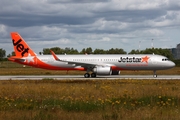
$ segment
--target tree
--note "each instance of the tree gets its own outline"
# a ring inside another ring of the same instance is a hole
[[[79,53],[77,49],[71,48],[66,47],[64,50],[65,53],[68,54],[78,54]]]
[[[65,53],[68,54],[71,52],[71,49],[68,47],[67,46],[64,50]]]
[[[0,49],[0,61],[4,60],[3,59],[6,55],[6,51],[1,48]]]
[[[76,49],[65,47],[67,48],[63,49],[58,47],[55,47],[51,48],[44,48],[43,51],[44,56],[46,54],[50,54],[50,50],[51,50],[56,54],[79,54],[78,50]]]
[[[79,54],[78,50],[76,49],[71,48],[70,53],[67,54]]]
[[[107,51],[106,51],[102,49],[95,49],[94,52],[94,54],[106,54]]]
[[[126,54],[126,53],[123,49],[119,48],[121,49],[117,48],[114,48],[116,49],[112,48],[108,50],[108,54]]]
[[[84,48],[83,48],[80,53],[81,54],[85,54],[86,53],[86,49]]]
[[[50,54],[50,49],[48,48],[43,48],[43,54]]]
[[[131,50],[132,51],[127,54],[140,54],[140,51],[138,50],[133,50],[135,49]]]
[[[15,52],[13,50],[11,53],[12,56],[15,56]]]
[[[86,53],[91,54],[93,53],[93,51],[91,47],[87,47],[89,48],[86,48]]]
[[[8,57],[15,56],[15,52],[13,50],[10,55],[9,53],[7,56]]]
[[[59,54],[64,54],[65,53],[64,49],[62,49],[58,47],[54,47],[49,49],[52,50],[54,53]]]
[[[93,52],[91,47],[89,47],[85,49],[84,47],[80,53],[83,54],[87,54],[85,53],[90,54],[94,53]]]

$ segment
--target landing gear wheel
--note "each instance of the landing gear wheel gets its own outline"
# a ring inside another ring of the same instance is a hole
[[[157,75],[155,74],[152,76],[155,78],[157,78]]]
[[[84,76],[85,78],[89,78],[90,76],[90,74],[89,73],[85,73]]]
[[[96,76],[96,73],[92,73],[91,76],[93,78],[97,77]]]

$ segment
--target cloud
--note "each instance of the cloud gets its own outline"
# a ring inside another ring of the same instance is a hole
[[[106,41],[107,42],[111,41],[111,39],[107,37],[103,37],[101,41]]]
[[[156,29],[148,29],[150,30],[143,31],[143,33],[151,36],[162,36],[164,34],[163,31]]]
[[[125,0],[127,1],[119,0],[72,0],[42,0],[38,1],[34,0],[17,0],[15,1],[8,0],[2,1],[0,3],[1,12],[0,10],[0,45],[9,51],[13,49],[5,43],[11,43],[11,39],[8,34],[12,31],[18,31],[21,35],[35,50],[40,51],[45,47],[59,46],[64,47],[72,47],[76,49],[79,49],[87,47],[107,49],[114,47],[120,47],[129,52],[132,48],[136,49],[140,40],[151,40],[152,38],[158,41],[165,40],[171,40],[171,46],[176,46],[179,42],[180,34],[179,36],[180,22],[180,0],[153,0],[149,1],[137,0]],[[143,42],[141,46],[145,48],[150,46]],[[162,44],[158,43],[157,42],[156,47],[161,47]],[[164,46],[169,43],[163,42]]]
[[[47,45],[61,45],[59,46],[64,45],[71,43],[72,42],[68,39],[64,38],[61,39],[52,41],[44,41],[40,44],[38,45],[44,45],[42,44]]]
[[[75,0],[77,1],[71,0],[47,0],[49,4],[50,3],[57,4],[58,3],[62,3],[60,4],[65,3],[72,3],[76,4],[79,3],[93,3],[102,2],[106,2],[109,0]]]
[[[2,24],[0,24],[0,35],[1,37],[5,37],[7,34],[6,26]]]

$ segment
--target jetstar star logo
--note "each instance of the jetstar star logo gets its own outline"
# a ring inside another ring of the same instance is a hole
[[[148,63],[149,57],[147,56],[143,57],[142,58],[142,62],[144,62]]]
[[[30,52],[27,57],[25,57],[27,63],[29,64],[30,62],[34,63],[34,56],[31,56]]]
[[[148,63],[149,57],[147,56],[143,57],[120,57],[120,60],[119,58],[118,62],[127,63],[138,63],[143,62],[141,63],[145,62]]]

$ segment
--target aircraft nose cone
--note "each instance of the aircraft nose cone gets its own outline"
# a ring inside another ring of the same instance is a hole
[[[173,61],[172,64],[173,67],[176,65]]]
[[[171,61],[170,60],[168,66],[171,68],[175,66],[175,63]]]

